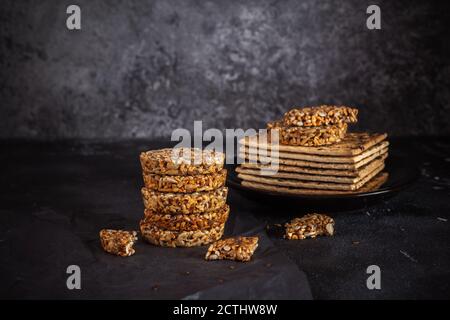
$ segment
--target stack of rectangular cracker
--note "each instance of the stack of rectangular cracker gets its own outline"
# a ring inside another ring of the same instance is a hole
[[[224,154],[216,151],[186,148],[168,149],[154,150],[141,153],[140,158],[143,174],[144,186],[141,191],[145,208],[145,217],[140,223],[140,227],[143,238],[152,244],[171,247],[188,247],[204,245],[218,240],[222,237],[229,212],[229,207],[226,203],[228,190],[225,184],[227,171],[224,167]]]
[[[387,173],[383,171],[388,153],[389,142],[385,140],[388,134],[347,133],[340,142],[324,146],[303,146],[272,143],[270,134],[264,134],[254,137],[246,137],[240,140],[239,156],[245,160],[236,170],[243,186],[257,189],[294,194],[321,195],[340,194],[364,192],[377,189],[387,180]]]

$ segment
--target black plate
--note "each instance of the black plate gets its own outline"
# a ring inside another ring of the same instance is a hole
[[[342,209],[346,210],[351,208],[369,205],[392,196],[410,185],[419,175],[418,168],[404,157],[394,156],[390,156],[387,160],[385,169],[389,174],[388,180],[378,189],[367,192],[348,194],[324,195],[299,195],[255,189],[255,188],[246,187],[241,185],[241,179],[237,177],[235,169],[237,165],[228,165],[228,172],[227,185],[232,188],[235,189],[247,198],[268,204],[284,207],[285,206],[299,205],[303,206],[319,208],[332,208],[338,210]]]

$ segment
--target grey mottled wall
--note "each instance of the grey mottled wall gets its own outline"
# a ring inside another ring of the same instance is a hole
[[[0,27],[0,137],[37,137],[42,138],[87,137],[146,137],[167,135],[177,127],[191,128],[194,120],[203,120],[206,127],[228,128],[237,127],[262,127],[267,120],[276,118],[291,106],[321,103],[339,103],[357,106],[361,109],[360,124],[355,128],[389,132],[394,135],[427,134],[450,134],[450,100],[449,33],[442,22],[449,19],[449,11],[442,1],[350,1],[318,0],[202,1],[185,0],[125,1],[88,0],[70,1],[16,1],[1,1]],[[68,31],[65,26],[66,7],[74,2],[82,8],[82,31]],[[367,5],[377,3],[382,8],[382,31],[368,31],[365,26]]]

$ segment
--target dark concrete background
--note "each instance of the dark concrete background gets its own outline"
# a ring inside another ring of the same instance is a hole
[[[0,16],[0,137],[64,138],[73,137],[144,137],[167,136],[177,127],[191,128],[194,120],[204,120],[204,127],[231,128],[262,127],[267,120],[278,117],[291,106],[321,103],[340,103],[360,107],[361,115],[357,128],[388,132],[392,135],[450,135],[450,100],[449,33],[443,22],[449,20],[449,10],[444,1],[334,1],[330,0],[274,1],[169,1],[165,0],[145,1],[19,1],[8,0],[1,3]],[[65,28],[66,6],[76,3],[81,6],[82,14],[82,31],[70,31]],[[374,3],[380,5],[382,12],[382,31],[371,31],[366,28],[366,7]]]

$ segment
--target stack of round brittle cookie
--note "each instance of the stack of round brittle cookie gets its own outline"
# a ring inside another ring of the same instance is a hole
[[[224,167],[224,154],[210,150],[205,150],[186,148],[168,149],[154,150],[141,153],[140,158],[143,174],[144,186],[141,191],[145,208],[145,215],[139,224],[143,238],[152,244],[171,247],[187,247],[204,245],[216,241],[222,237],[226,220],[229,214],[229,207],[226,203],[228,190],[225,184],[227,171]]]
[[[353,108],[342,106],[337,106],[323,105],[312,107],[296,108],[292,109],[285,113],[283,118],[278,121],[269,122],[266,127],[270,130],[278,130],[280,143],[285,145],[308,146],[315,146],[330,145],[342,140],[347,132],[348,123],[352,123],[357,122],[357,118],[358,110]]]

